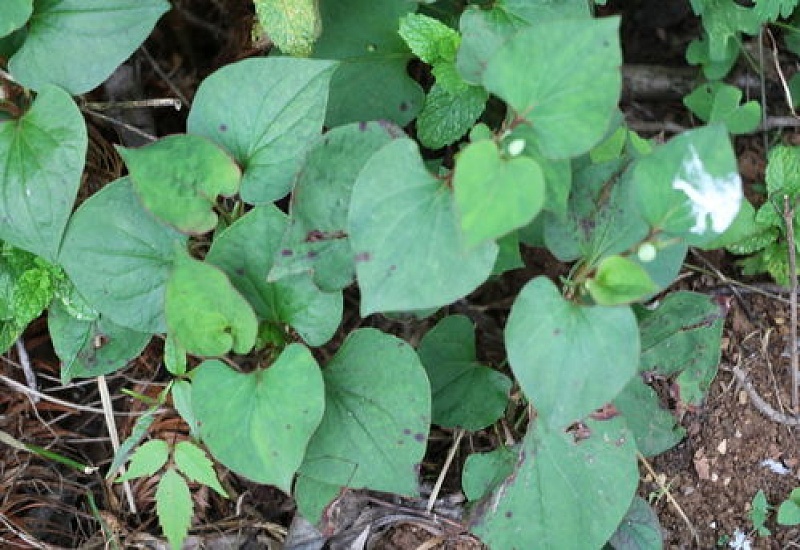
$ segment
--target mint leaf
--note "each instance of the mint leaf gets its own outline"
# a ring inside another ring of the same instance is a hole
[[[429,65],[437,65],[444,62],[454,62],[460,41],[459,33],[440,21],[422,14],[409,14],[400,19],[399,33],[416,56]]]
[[[488,98],[486,91],[482,88],[474,86],[463,86],[457,93],[452,93],[442,86],[437,77],[437,82],[433,86],[426,97],[424,106],[417,119],[418,140],[426,147],[433,149],[438,149],[455,142],[467,133],[483,112]]]
[[[291,56],[306,57],[310,55],[313,49],[314,43],[321,31],[321,23],[318,8],[318,0],[255,0],[256,15],[261,26],[272,41],[281,51]]]

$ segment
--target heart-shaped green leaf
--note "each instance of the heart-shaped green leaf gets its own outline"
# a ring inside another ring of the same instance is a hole
[[[6,0],[0,8],[0,37],[4,37],[24,25],[31,15],[33,8],[33,0]]]
[[[643,267],[639,264],[625,257],[614,255],[603,259],[598,266],[594,277],[586,281],[586,287],[595,302],[600,305],[617,305],[629,303],[643,299],[655,292],[658,288]]]
[[[496,239],[530,222],[544,205],[545,189],[543,173],[536,161],[523,155],[504,159],[493,141],[481,141],[471,144],[458,155],[453,182],[455,196],[461,215],[461,226],[466,236],[467,243],[472,246],[487,240]]]
[[[291,343],[268,369],[242,374],[215,360],[204,361],[195,371],[192,381],[192,405],[200,427],[201,437],[214,457],[236,472],[260,483],[275,485],[288,493],[292,479],[303,459],[308,441],[322,419],[325,400],[322,376],[318,366],[307,348]]]
[[[512,475],[476,508],[469,529],[494,550],[509,550],[523,548],[555,548],[567,550],[581,550],[601,547],[614,532],[627,510],[636,490],[638,475],[635,444],[620,417],[605,421],[587,420],[579,433],[548,430],[540,421],[531,426],[523,441],[517,464]]]
[[[348,223],[351,244],[356,258],[356,271],[362,294],[361,311],[363,316],[378,311],[408,311],[442,306],[466,295],[487,279],[492,270],[498,249],[493,241],[469,248],[463,242],[452,194],[444,183],[431,175],[426,169],[416,144],[408,139],[398,139],[386,145],[373,155],[359,175],[353,191]]]
[[[490,425],[503,415],[507,405],[511,382],[504,374],[479,364],[476,357],[474,328],[470,320],[463,316],[457,315],[444,318],[424,336],[419,346],[419,354],[430,379],[433,401],[433,422],[444,427],[460,427],[470,430],[478,430]]]
[[[310,274],[306,273],[286,277],[276,282],[268,282],[265,275],[271,269],[287,225],[287,216],[272,204],[254,208],[217,236],[206,258],[208,262],[218,266],[227,274],[233,284],[252,306],[258,317],[269,322],[290,324],[310,346],[320,346],[332,337],[341,320],[343,306],[341,292],[329,293],[322,292],[313,284]]]
[[[75,199],[84,165],[88,141],[86,127],[81,114],[71,97],[65,91],[48,85],[40,91],[30,110],[19,119],[0,122],[0,239],[52,261],[57,257],[63,233]]]
[[[601,19],[568,19],[540,22],[514,35],[502,45],[488,62],[483,78],[484,84],[488,90],[506,101],[518,114],[530,122],[539,148],[546,157],[563,158],[575,156],[588,150],[604,136],[612,115],[616,109],[621,88],[621,53],[618,36],[619,18],[610,17]]]
[[[217,226],[217,216],[213,210],[218,195],[232,196],[238,191],[241,173],[233,159],[212,142],[199,136],[187,135],[172,135],[140,148],[117,148],[127,166],[136,191],[145,206],[158,217],[186,233],[205,233]]]
[[[551,281],[544,277],[538,277],[526,285],[515,300],[505,330],[505,341],[510,364],[522,389],[531,400],[543,424],[553,429],[565,427],[612,400],[636,373],[639,356],[639,332],[634,314],[629,307],[583,306],[565,300]]]
[[[84,202],[70,220],[64,239],[59,261],[82,296],[97,310],[116,324],[146,333],[164,332],[166,328],[164,316],[166,282],[171,270],[176,248],[185,245],[186,237],[158,220],[142,206],[128,177],[108,185]]]
[[[259,324],[250,305],[237,291],[224,273],[213,265],[194,259],[181,251],[176,258],[174,268],[166,286],[166,318],[169,331],[187,352],[203,356],[220,356],[232,350],[240,354],[248,353],[255,344]]]
[[[417,466],[425,451],[430,420],[430,389],[424,369],[413,349],[405,342],[374,329],[360,329],[351,333],[324,370],[326,407],[322,421],[311,439],[301,470],[302,475],[327,483],[413,495],[418,491]]]
[[[189,132],[208,137],[228,150],[244,170],[241,186],[242,199],[250,203],[269,202],[282,198],[289,191],[309,147],[321,132],[327,103],[329,81],[336,65],[330,61],[273,57],[269,58],[254,58],[227,65],[204,80],[197,91],[187,123]]]
[[[75,95],[83,94],[99,85],[124,61],[136,50],[150,33],[160,17],[170,9],[170,3],[164,0],[66,0],[37,0],[34,4],[34,12],[28,22],[27,35],[22,47],[10,58],[8,66],[11,73],[23,86],[39,90],[47,84],[55,84]]]

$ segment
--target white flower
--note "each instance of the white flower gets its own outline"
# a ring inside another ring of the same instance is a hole
[[[736,529],[733,536],[732,540],[728,544],[729,547],[735,550],[751,550],[751,542],[745,533],[738,529]]]
[[[683,162],[682,170],[672,183],[674,189],[684,192],[690,200],[695,223],[690,232],[703,235],[708,229],[708,216],[711,216],[711,229],[718,234],[724,232],[731,224],[738,213],[742,198],[741,181],[738,173],[733,172],[723,177],[716,178],[707,172],[694,146],[690,145],[691,157]]]

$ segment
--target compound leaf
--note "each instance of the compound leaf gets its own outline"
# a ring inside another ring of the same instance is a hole
[[[211,461],[200,447],[188,441],[180,441],[175,445],[174,454],[175,465],[189,480],[200,483],[212,488],[220,495],[224,497],[228,496],[226,492],[220,484]]]
[[[191,522],[193,505],[189,488],[183,477],[170,467],[161,477],[156,492],[156,511],[163,531],[172,548],[182,548],[182,544],[187,535]]]
[[[147,442],[138,447],[132,455],[126,473],[118,478],[117,482],[127,481],[135,478],[153,475],[165,465],[169,457],[169,447],[166,441],[158,439],[154,439]]]

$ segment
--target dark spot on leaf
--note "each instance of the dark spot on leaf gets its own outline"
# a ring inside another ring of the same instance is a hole
[[[511,518],[513,517],[513,512],[509,511],[506,511],[505,513],[505,517],[510,519]]]
[[[222,132],[224,132],[228,130],[228,126],[225,124],[220,124],[219,126],[219,130]]]
[[[390,271],[395,271],[397,268],[397,266],[395,265],[391,265],[389,268]]]
[[[271,453],[273,457],[277,457],[279,456],[277,451],[272,451],[272,453]]]
[[[293,255],[293,251],[289,249],[285,249],[281,250],[281,255],[285,257],[291,256]]]
[[[371,258],[371,254],[368,252],[364,252],[356,254],[355,258],[354,258],[356,262],[362,262],[369,261]]]
[[[400,439],[396,441],[397,445],[402,445],[404,444],[404,440]]]
[[[426,437],[425,434],[419,433],[418,433],[414,435],[414,439],[418,442],[422,442],[426,441]]]
[[[239,267],[234,270],[237,276],[242,277],[245,275],[245,271],[244,268]]]
[[[363,121],[361,121],[358,126],[360,131],[366,131],[367,127],[367,123]]]
[[[293,426],[292,425],[287,423],[285,426],[285,429],[290,430],[291,430]]]
[[[556,329],[553,330],[553,336],[559,336],[561,333],[561,329],[556,328]]]
[[[407,428],[403,430],[403,434],[406,435],[411,435],[411,430]]]
[[[400,111],[403,112],[407,111],[410,107],[410,105],[406,102],[405,101],[400,103],[399,108]]]
[[[604,39],[602,43],[603,47],[608,47],[610,44],[608,40]]]
[[[318,255],[319,254],[315,251],[309,251],[306,255],[308,259],[313,259],[317,257]]]

